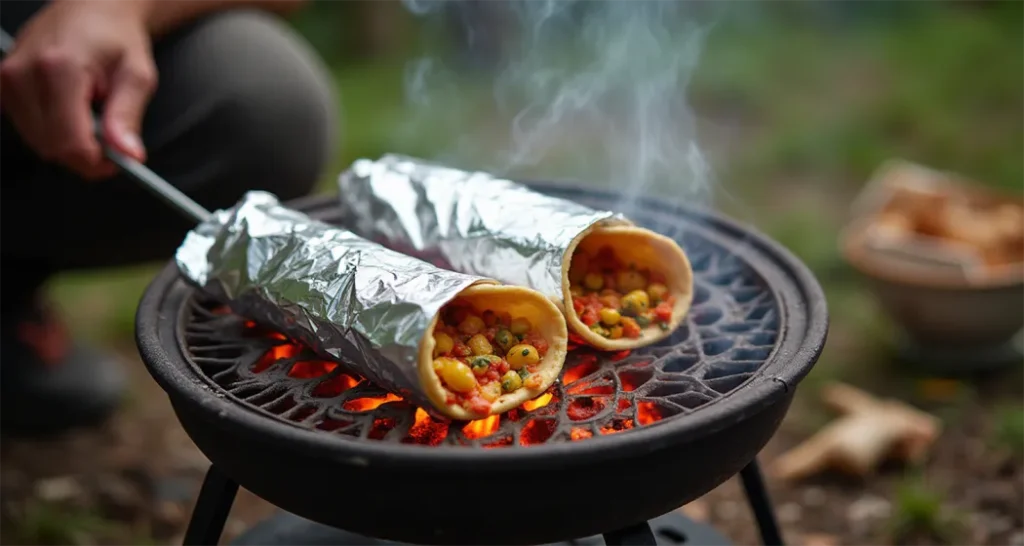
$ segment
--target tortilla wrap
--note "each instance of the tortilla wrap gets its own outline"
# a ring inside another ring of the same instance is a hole
[[[693,291],[693,272],[689,261],[681,247],[671,239],[646,229],[627,224],[611,225],[595,224],[578,235],[570,244],[563,257],[562,270],[562,293],[565,299],[558,303],[564,314],[569,329],[595,347],[603,350],[612,351],[632,349],[653,344],[671,335],[684,319],[692,303]],[[620,259],[664,274],[670,294],[675,297],[672,316],[665,331],[653,324],[642,329],[642,336],[636,339],[608,339],[594,332],[581,321],[574,308],[570,288],[569,274],[572,257],[577,249],[593,252],[603,246],[609,246]]]
[[[508,312],[512,315],[529,319],[534,330],[549,342],[548,351],[536,366],[534,371],[541,379],[540,385],[532,390],[525,386],[513,392],[503,394],[492,403],[490,413],[486,415],[475,415],[459,405],[447,403],[447,390],[433,368],[434,332],[440,317],[440,313],[431,321],[420,344],[418,366],[422,386],[435,407],[447,416],[456,420],[472,420],[509,411],[544,393],[558,377],[567,353],[567,328],[559,310],[551,301],[537,292],[526,288],[495,284],[484,281],[464,289],[453,301],[458,300],[468,303],[477,309]]]

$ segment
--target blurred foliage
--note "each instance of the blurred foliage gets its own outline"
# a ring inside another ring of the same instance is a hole
[[[962,515],[950,509],[946,504],[944,494],[931,486],[919,475],[907,476],[896,488],[892,517],[890,522],[891,536],[896,544],[914,543],[914,538],[926,538],[929,543],[952,544],[960,544],[964,537],[965,523]]]
[[[994,425],[992,436],[992,441],[996,449],[1004,450],[1014,457],[1019,458],[1024,456],[1024,406],[1018,403],[998,408],[993,421]]]

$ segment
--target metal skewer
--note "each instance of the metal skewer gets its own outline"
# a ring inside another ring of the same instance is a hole
[[[94,132],[98,139],[105,156],[109,159],[131,178],[173,207],[179,212],[198,223],[204,221],[210,217],[211,213],[192,199],[141,163],[124,155],[105,143],[102,130],[102,125],[98,116],[93,112]],[[4,30],[0,28],[0,49],[5,57],[13,50],[15,43],[14,39]]]

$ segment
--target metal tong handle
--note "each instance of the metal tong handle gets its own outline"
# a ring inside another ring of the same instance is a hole
[[[105,156],[109,159],[131,178],[181,213],[197,223],[205,221],[211,216],[210,212],[140,162],[124,155],[105,143],[102,132],[102,125],[98,116],[94,111],[93,116],[93,129],[99,141]],[[15,44],[14,39],[4,30],[0,28],[0,50],[5,56],[11,52]]]

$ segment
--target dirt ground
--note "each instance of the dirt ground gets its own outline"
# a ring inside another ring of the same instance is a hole
[[[201,479],[209,463],[180,427],[167,400],[128,346],[121,350],[130,361],[135,390],[119,415],[100,430],[80,431],[50,441],[4,441],[0,453],[0,492],[2,496],[2,538],[4,544],[180,544]],[[921,472],[927,482],[909,482],[901,468],[887,468],[878,476],[862,482],[827,475],[801,484],[783,484],[769,477],[769,488],[785,537],[790,544],[820,545],[969,543],[974,544],[1024,544],[1024,465],[1019,457],[991,446],[991,418],[981,401],[1007,391],[1005,378],[976,381],[977,396],[959,406]],[[737,544],[760,543],[737,478],[682,509],[690,517],[710,523]],[[235,503],[222,540],[224,544],[253,524],[273,513],[274,507],[243,490]],[[774,457],[803,438],[800,414],[813,410],[796,403],[783,427],[761,455],[762,466],[769,468]]]

